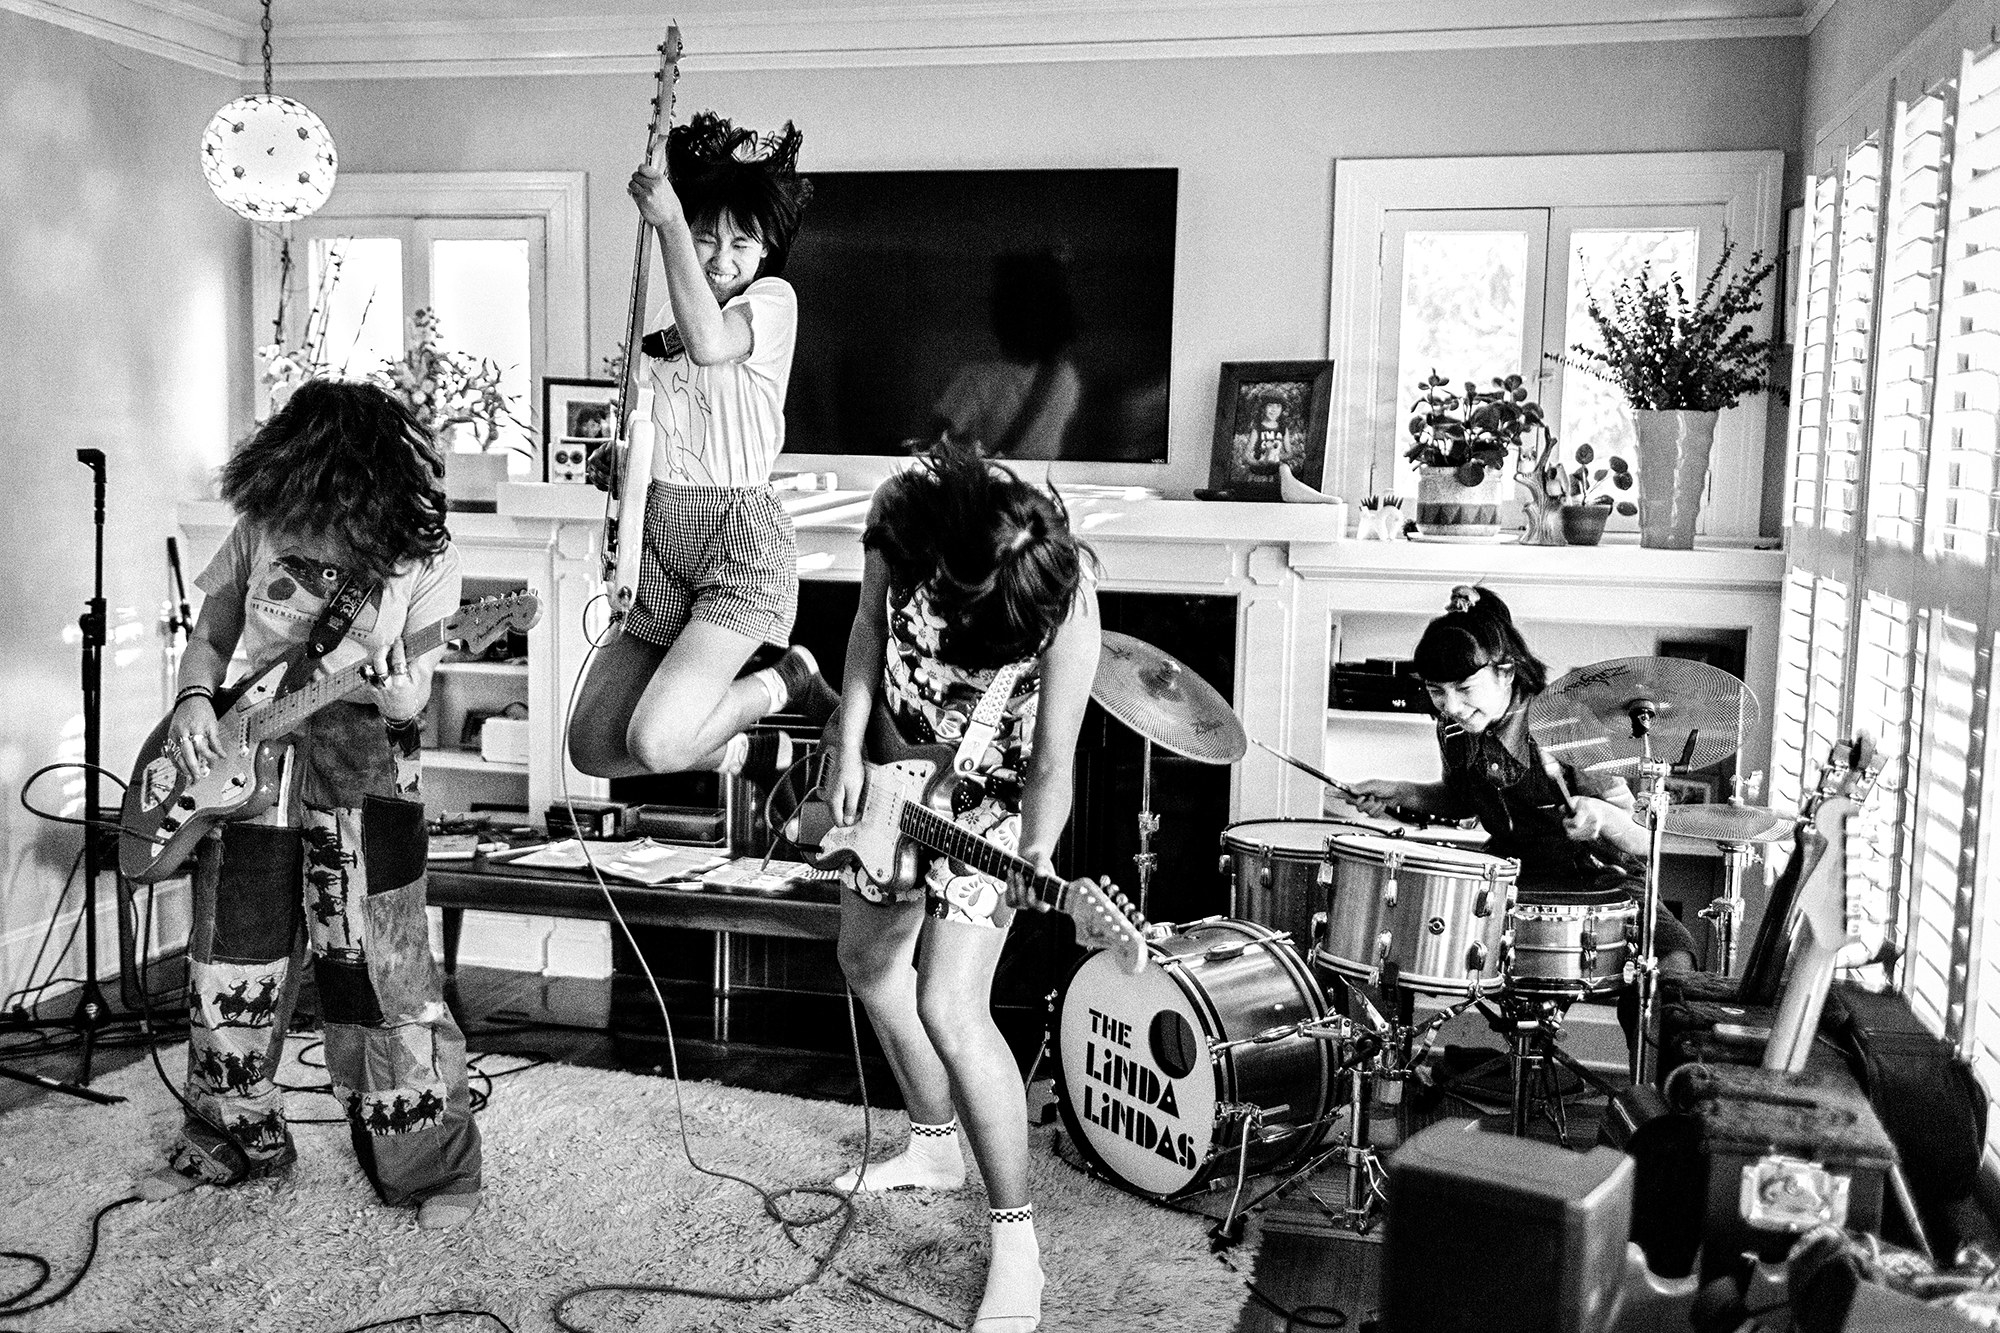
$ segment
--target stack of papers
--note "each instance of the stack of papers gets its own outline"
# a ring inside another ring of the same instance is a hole
[[[727,862],[727,856],[712,849],[681,846],[644,839],[629,841],[584,841],[571,838],[522,852],[490,854],[488,860],[537,868],[588,871],[593,867],[603,876],[651,886],[674,882],[697,888],[704,874]]]
[[[796,892],[803,885],[816,880],[832,880],[838,877],[835,872],[818,870],[802,862],[756,857],[742,857],[713,869],[702,876],[704,886],[734,893],[780,895]]]

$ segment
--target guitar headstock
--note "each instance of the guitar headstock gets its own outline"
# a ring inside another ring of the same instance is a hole
[[[1145,939],[1122,904],[1123,896],[1107,881],[1077,879],[1064,885],[1055,907],[1072,918],[1078,944],[1086,949],[1101,948],[1109,951],[1128,975],[1138,975],[1145,970],[1148,953]]]
[[[664,40],[657,49],[661,59],[655,75],[656,86],[648,132],[648,159],[659,165],[663,163],[666,128],[672,124],[678,76],[678,63],[683,50],[678,25],[669,26]]]
[[[488,647],[504,633],[510,631],[525,633],[540,620],[539,596],[532,592],[523,592],[488,598],[464,607],[443,622],[440,637],[446,641],[462,639],[469,651],[477,653]]]
[[[1867,732],[1859,732],[1852,738],[1834,743],[1815,787],[1815,808],[1829,800],[1846,800],[1858,803],[1863,800],[1880,771],[1881,763],[1872,738]]]

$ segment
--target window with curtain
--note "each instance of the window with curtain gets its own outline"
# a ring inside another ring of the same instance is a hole
[[[2000,53],[1965,54],[1955,78],[1896,103],[1880,134],[1850,145],[1807,185],[1787,504],[1787,548],[1772,798],[1790,805],[1809,791],[1830,742],[1863,730],[1875,737],[1881,771],[1863,815],[1849,826],[1846,922],[1872,957],[1894,956],[1892,965],[1863,967],[1862,979],[1900,987],[1924,1020],[1974,1060],[1991,1093],[2000,1090],[2000,848],[1993,848],[1986,773],[1994,759],[1991,689],[2000,621],[2000,577],[1996,577],[1996,427],[2000,404]]]

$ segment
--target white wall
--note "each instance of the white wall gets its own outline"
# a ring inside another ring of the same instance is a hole
[[[1206,483],[1218,365],[1224,361],[1325,357],[1334,160],[1349,157],[1773,148],[1796,149],[1803,43],[1795,38],[1411,53],[704,74],[694,47],[678,89],[682,113],[709,106],[760,128],[792,117],[805,130],[804,169],[1122,165],[1177,166],[1181,183],[1169,465],[1146,478],[1180,494]],[[641,149],[650,78],[628,76],[392,81],[306,84],[339,143],[344,170],[583,169],[590,175],[592,362],[622,338],[633,216],[621,185]]]
[[[226,448],[230,419],[245,420],[247,227],[210,197],[196,164],[200,134],[211,114],[239,90],[226,80],[7,12],[0,12],[0,451],[7,481],[0,544],[0,913],[0,993],[16,987],[81,842],[77,830],[36,820],[19,806],[18,785],[35,767],[81,754],[80,652],[73,633],[92,583],[90,471],[74,460],[78,447],[103,449],[109,472],[105,584],[113,621],[140,625],[141,637],[115,646],[105,659],[103,755],[121,773],[161,710],[159,640],[151,632],[166,586],[164,549],[175,501],[198,494]],[[38,784],[39,804],[59,807],[80,785],[72,772]]]
[[[1945,75],[1956,74],[1958,49],[1978,49],[1992,40],[1995,22],[2000,20],[2000,2],[1986,0],[1837,0],[1808,37],[1802,124],[1810,171],[1815,144],[1830,138],[1856,138],[1883,125],[1891,78],[1902,78],[1904,97]]]

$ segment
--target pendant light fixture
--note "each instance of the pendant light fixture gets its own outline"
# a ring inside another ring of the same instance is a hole
[[[271,0],[262,0],[262,32],[263,93],[239,97],[218,110],[203,135],[201,154],[203,174],[216,196],[233,211],[252,221],[279,222],[310,216],[327,201],[335,181],[337,159],[331,136],[320,118],[299,102],[272,94]]]

